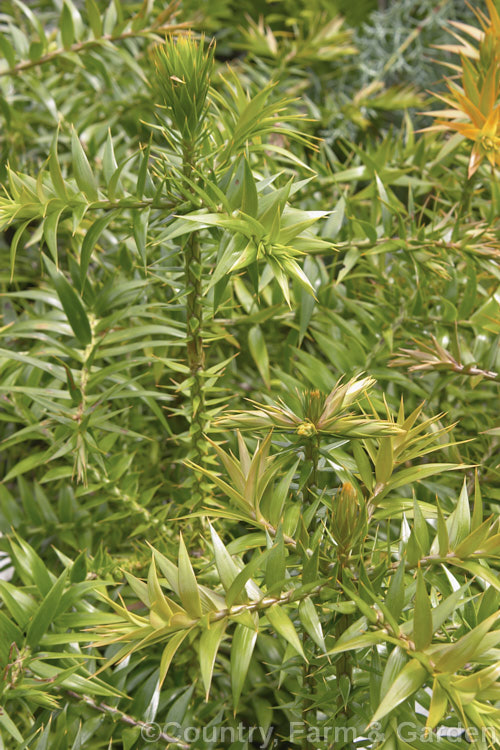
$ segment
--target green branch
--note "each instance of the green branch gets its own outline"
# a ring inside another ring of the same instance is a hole
[[[109,34],[105,34],[98,38],[76,42],[67,48],[58,48],[41,56],[35,60],[22,61],[10,68],[0,71],[0,77],[12,76],[16,76],[25,71],[52,62],[65,55],[72,53],[79,53],[111,43],[114,43],[133,38],[144,38],[153,39],[160,43],[162,42],[165,34],[171,34],[177,31],[185,30],[190,28],[190,24],[184,22],[177,24],[166,24],[136,31],[130,30],[117,35]]]

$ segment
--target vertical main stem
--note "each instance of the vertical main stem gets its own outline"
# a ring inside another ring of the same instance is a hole
[[[311,464],[311,471],[304,488],[304,497],[307,502],[311,502],[313,489],[318,486],[318,477],[319,445],[319,436],[315,435],[308,440],[305,446],[305,460]]]
[[[303,669],[302,690],[304,694],[302,701],[302,705],[301,718],[305,734],[302,740],[302,750],[313,750],[313,746],[308,738],[307,728],[309,720],[309,713],[314,702],[313,694],[314,690],[314,682],[310,663],[304,662]],[[309,476],[305,485],[303,495],[307,503],[311,503],[313,499],[313,490],[318,484],[318,470],[319,452],[320,448],[318,435],[314,435],[307,442],[305,446],[305,460],[311,464],[311,470]],[[311,641],[311,656],[314,657],[316,649],[314,642]],[[307,634],[303,632],[303,642],[304,652],[308,638]]]
[[[76,413],[73,418],[79,426],[77,434],[77,442],[73,473],[76,471],[78,482],[82,481],[85,486],[87,486],[87,456],[84,438],[85,428],[80,431],[80,427],[84,418],[85,412],[87,405],[87,388],[90,368],[89,363],[92,353],[94,345],[94,324],[91,322],[91,340],[85,350],[80,379],[79,390],[80,401]],[[78,395],[78,390],[71,377],[70,386],[70,390],[74,398]]]
[[[309,713],[314,701],[312,697],[314,686],[310,662],[305,662],[303,668],[303,674],[302,689],[304,696],[302,700],[301,719],[302,722],[304,735],[302,739],[302,750],[312,750],[313,746],[308,738]],[[306,644],[309,639],[307,634],[303,632],[302,640],[304,652],[306,652]],[[314,645],[311,641],[313,648],[314,650]]]
[[[205,408],[203,381],[204,357],[202,331],[203,321],[201,278],[202,270],[200,246],[196,231],[191,236],[184,249],[184,259],[185,281],[188,292],[186,306],[187,330],[187,357],[192,383],[190,392],[192,413],[191,433],[193,450],[194,454],[199,454],[200,438],[203,432],[204,406]]]
[[[459,205],[452,238],[455,242],[460,236],[460,229],[462,220],[466,215],[469,212],[471,200],[476,179],[476,172],[470,177],[466,176],[464,185]]]
[[[187,242],[184,247],[184,268],[185,284],[187,292],[186,309],[186,326],[187,359],[191,380],[190,394],[191,420],[190,428],[191,448],[191,458],[197,465],[203,465],[206,453],[206,443],[204,436],[206,415],[205,414],[204,375],[205,359],[203,344],[203,324],[202,283],[203,271],[201,251],[198,232],[194,231],[190,234]],[[193,144],[185,143],[183,149],[183,175],[193,181],[195,165],[195,152]],[[198,476],[193,495],[193,508],[199,504],[203,496],[203,482]]]
[[[341,679],[346,676],[348,680],[349,690],[352,683],[352,664],[350,651],[345,651],[340,654],[336,662],[336,677],[338,693],[337,704],[340,712],[347,719],[350,715],[349,707],[340,690]],[[337,640],[341,637],[350,624],[350,617],[346,614],[342,614],[339,619],[335,627],[335,635]],[[338,578],[341,585],[344,577],[343,573],[346,560],[343,556],[339,561],[339,571]]]

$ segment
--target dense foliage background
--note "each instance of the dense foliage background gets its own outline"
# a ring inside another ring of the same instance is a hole
[[[1,232],[0,423],[0,748],[121,748],[425,748],[498,748],[500,733],[499,481],[500,255],[500,16],[493,0],[471,8],[458,0],[217,2],[100,0],[0,1]]]

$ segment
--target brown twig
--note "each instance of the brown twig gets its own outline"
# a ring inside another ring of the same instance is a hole
[[[115,717],[121,722],[134,727],[139,727],[143,730],[150,732],[158,726],[154,722],[148,723],[136,719],[116,708],[102,702],[98,703],[92,698],[88,696],[79,694],[71,690],[66,690],[67,694],[78,701],[82,701],[89,707],[102,713],[110,714]],[[161,740],[187,750],[189,749],[189,745],[183,742],[179,739],[168,734],[160,730],[154,738],[155,740]]]
[[[190,28],[187,22],[177,24],[167,24],[136,31],[127,31],[117,35],[105,34],[97,38],[76,42],[67,48],[58,48],[41,56],[35,60],[22,61],[10,68],[0,71],[0,77],[11,76],[16,76],[26,70],[43,65],[69,53],[79,53],[102,45],[109,42],[113,43],[132,38],[148,37],[152,36],[161,42],[165,33],[170,33]]]

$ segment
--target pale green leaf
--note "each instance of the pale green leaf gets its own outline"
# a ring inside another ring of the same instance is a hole
[[[371,724],[380,720],[403,702],[408,700],[424,683],[428,675],[427,670],[415,659],[413,659],[405,665],[392,684],[382,700],[370,723]]]
[[[224,635],[227,624],[227,619],[211,623],[203,632],[199,644],[199,653],[200,669],[203,682],[205,689],[205,699],[208,701],[214,666],[217,653],[219,646]]]
[[[202,611],[199,591],[196,579],[182,535],[180,536],[178,565],[179,587],[179,593],[182,603],[189,615],[196,618],[201,617]]]
[[[266,616],[275,631],[283,637],[297,652],[302,658],[306,658],[299,638],[296,630],[292,622],[282,607],[277,604],[274,604],[266,610]]]
[[[258,633],[256,629],[249,628],[242,624],[238,624],[235,629],[231,644],[231,682],[234,711],[236,712],[243,687],[247,674]]]

